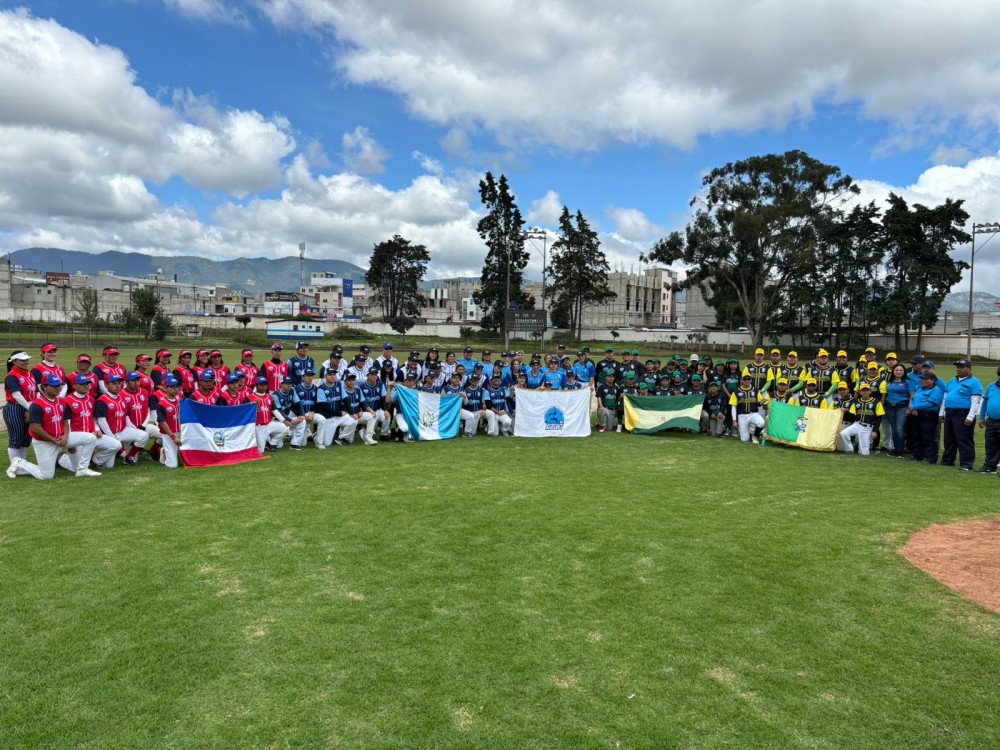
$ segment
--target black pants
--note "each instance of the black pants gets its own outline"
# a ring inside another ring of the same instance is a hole
[[[921,411],[916,413],[914,417],[913,450],[913,459],[936,464],[938,448],[938,411]]]
[[[989,419],[986,424],[986,437],[985,446],[986,454],[983,468],[993,470],[997,470],[1000,459],[1000,420],[995,420]]]
[[[957,451],[961,468],[972,469],[975,461],[974,428],[974,423],[968,426],[964,423],[968,414],[968,409],[946,409],[943,436],[944,449],[941,458],[942,465],[954,465]]]

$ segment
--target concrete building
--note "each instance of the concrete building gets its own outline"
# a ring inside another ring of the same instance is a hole
[[[715,309],[708,305],[700,288],[696,285],[686,290],[686,297],[684,318],[680,322],[681,327],[694,329],[719,327]]]
[[[309,284],[300,289],[303,305],[316,312],[327,320],[352,319],[360,318],[368,313],[367,292],[364,281],[340,277],[330,272],[311,273]]]
[[[602,305],[589,305],[584,308],[583,328],[644,327],[662,327],[676,325],[675,290],[678,276],[673,270],[658,267],[646,269],[640,274],[621,272],[614,272],[608,275],[608,286],[618,297]]]

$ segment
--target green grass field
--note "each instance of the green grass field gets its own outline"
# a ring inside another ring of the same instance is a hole
[[[912,532],[928,524],[1000,514],[998,479],[875,456],[865,459],[675,434],[656,436],[603,435],[581,440],[476,440],[287,452],[246,466],[169,472],[152,464],[116,469],[96,480],[4,480],[0,516],[0,748],[987,748],[1000,746],[1000,617],[967,602],[910,565],[895,551]]]

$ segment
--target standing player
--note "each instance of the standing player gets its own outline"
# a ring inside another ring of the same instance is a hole
[[[52,375],[63,381],[65,385],[60,396],[65,398],[68,388],[67,375],[63,368],[56,362],[58,350],[58,347],[53,343],[46,343],[41,346],[41,360],[32,371],[36,381],[36,384],[40,384],[45,376]]]
[[[309,343],[305,341],[299,341],[296,345],[296,354],[291,357],[288,361],[288,374],[293,380],[293,385],[297,385],[301,383],[305,372],[309,371],[316,372],[316,364],[313,358],[309,354]]]
[[[188,398],[197,389],[197,376],[191,366],[192,353],[187,350],[181,350],[178,357],[179,361],[177,366],[172,373],[179,383],[182,398]]]
[[[135,376],[140,374],[134,371],[128,373],[121,396],[128,405],[128,413],[131,423],[137,430],[145,432],[147,436],[147,440],[140,441],[136,441],[128,452],[124,460],[126,464],[134,466],[138,463],[136,457],[145,446],[148,440],[152,440],[153,444],[149,455],[158,460],[157,440],[161,437],[158,427],[150,421],[150,400],[151,394],[141,387],[142,382],[140,378]]]
[[[136,357],[135,362],[136,366],[134,372],[139,375],[139,387],[147,393],[151,395],[154,389],[157,385],[151,376],[149,369],[153,359],[149,355],[141,354]],[[126,377],[126,386],[129,381]]]
[[[127,373],[126,368],[117,361],[120,353],[119,348],[112,346],[108,346],[103,349],[103,361],[95,365],[93,371],[96,378],[98,387],[96,395],[101,395],[107,392],[107,383],[110,375],[116,375],[123,381]]]
[[[248,404],[247,396],[242,385],[243,378],[242,373],[233,372],[227,378],[226,387],[218,392],[216,403],[219,406],[238,406]]]
[[[241,362],[233,371],[239,370],[244,373],[245,378],[245,382],[248,388],[252,389],[256,382],[258,375],[259,369],[254,362],[254,353],[253,349],[248,348],[241,351]]]
[[[216,372],[211,368],[207,368],[202,371],[198,381],[198,386],[196,391],[188,397],[193,401],[207,405],[216,405],[219,395],[219,391],[216,385]]]
[[[222,353],[219,349],[213,349],[209,355],[209,365],[215,373],[216,377],[215,383],[218,391],[225,387],[230,372],[230,368],[224,364]]]
[[[268,378],[268,390],[273,393],[279,390],[284,378],[288,375],[289,370],[289,366],[287,362],[282,361],[281,356],[283,349],[281,344],[275,343],[271,348],[271,359],[266,362],[260,367],[259,374]]]
[[[386,363],[390,364],[394,372],[399,369],[399,362],[393,355],[393,347],[392,343],[387,341],[382,344],[382,353],[376,361],[376,365],[381,369],[385,368]]]
[[[67,374],[67,382],[69,386],[73,386],[79,376],[87,376],[92,384],[96,383],[96,379],[90,371],[91,363],[91,357],[86,354],[80,354],[76,360],[76,370]]]
[[[7,361],[7,372],[5,378],[5,403],[3,415],[8,434],[8,453],[10,465],[7,471],[8,477],[13,478],[16,474],[16,461],[26,459],[31,445],[31,438],[28,428],[28,415],[31,405],[37,396],[38,386],[30,370],[30,355],[22,351],[13,353]]]
[[[155,352],[155,360],[150,375],[153,383],[158,389],[162,384],[165,375],[172,373],[173,369],[171,362],[172,354],[169,349],[163,348]]]

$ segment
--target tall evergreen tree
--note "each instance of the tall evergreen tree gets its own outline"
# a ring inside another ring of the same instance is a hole
[[[949,254],[955,245],[971,241],[971,236],[962,229],[970,217],[963,207],[964,200],[949,199],[933,209],[916,203],[910,208],[903,198],[890,193],[889,206],[883,218],[888,290],[884,306],[885,321],[894,325],[896,349],[901,348],[901,329],[908,349],[908,329],[917,328],[916,348],[921,349],[923,329],[932,327],[937,321],[940,307],[949,291],[961,278],[961,273],[969,264],[952,259]]]
[[[499,180],[495,180],[491,172],[487,172],[479,184],[481,200],[487,212],[477,225],[477,229],[488,249],[482,271],[481,288],[473,294],[475,301],[482,311],[480,326],[484,329],[493,332],[503,331],[505,335],[505,310],[508,305],[525,309],[534,309],[534,299],[523,290],[523,275],[529,256],[525,248],[523,229],[524,222],[505,176],[501,174]]]
[[[547,275],[552,280],[546,291],[546,297],[553,299],[553,319],[565,321],[576,334],[577,339],[581,338],[584,307],[588,304],[600,304],[615,298],[617,294],[609,289],[607,281],[609,266],[596,232],[591,227],[579,210],[573,218],[565,205],[560,218],[560,238],[553,244]]]
[[[381,307],[384,320],[390,321],[399,317],[418,316],[423,299],[418,286],[425,274],[430,257],[425,245],[415,245],[399,235],[395,235],[390,239],[375,245],[366,275],[366,283],[372,292],[373,300]]]

